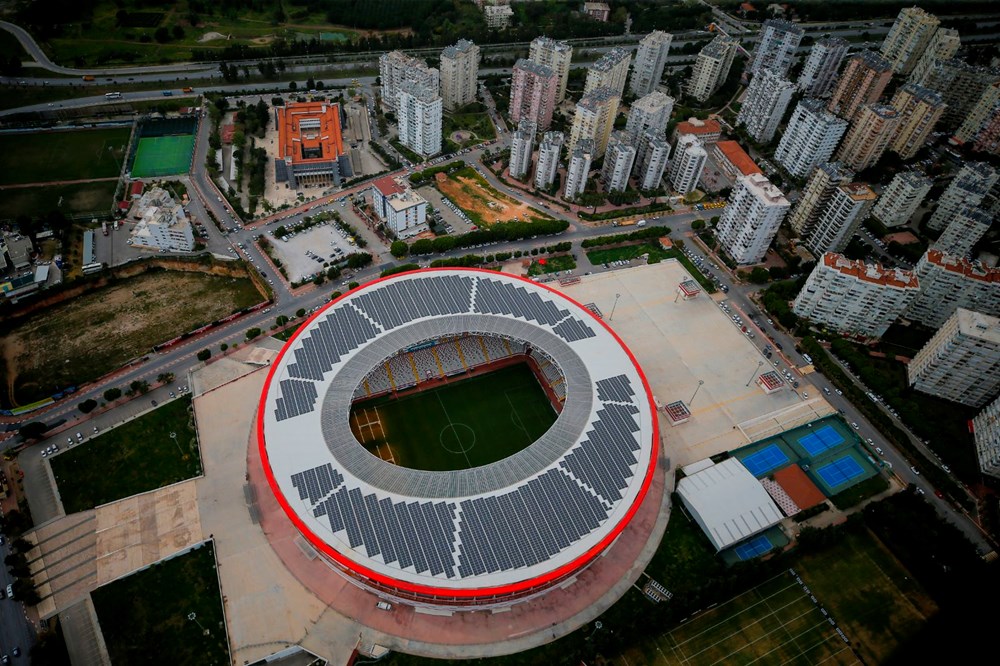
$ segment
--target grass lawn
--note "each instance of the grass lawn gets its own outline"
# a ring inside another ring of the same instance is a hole
[[[442,135],[444,142],[444,152],[454,152],[463,148],[496,138],[496,131],[488,114],[484,112],[445,114],[443,118]],[[458,142],[452,140],[451,135],[457,131],[462,131],[470,133],[469,137],[462,141]]]
[[[156,344],[260,302],[263,298],[249,278],[233,278],[190,272],[154,270],[135,277],[116,281],[104,287],[40,311],[26,318],[0,327],[0,360],[4,365],[4,380],[0,386],[0,396],[4,404],[27,404],[48,396],[58,390],[96,378],[149,351]]]
[[[541,260],[533,260],[528,271],[529,276],[534,276],[548,273],[552,273],[575,269],[577,265],[573,255],[561,255],[557,256],[544,258],[545,264],[540,263]]]
[[[50,185],[5,189],[0,196],[0,219],[15,218],[20,215],[32,217],[56,210],[68,214],[102,212],[106,213],[111,210],[118,180],[103,180],[93,182],[62,185]]]
[[[705,580],[721,572],[724,567],[721,559],[717,557],[713,547],[698,525],[688,517],[675,505],[662,541],[646,569],[647,573],[674,593],[689,591],[699,588]]]
[[[51,464],[66,513],[78,512],[113,501],[165,486],[195,476],[201,472],[200,456],[189,410],[191,401],[189,396],[165,404],[137,419],[108,431],[51,459]],[[170,437],[170,433],[176,433],[176,442]]]
[[[128,127],[108,129],[41,132],[0,135],[0,183],[5,185],[68,180],[116,177],[120,171],[122,159],[130,131]]]
[[[589,260],[595,266],[614,261],[634,259],[648,253],[650,260],[658,261],[670,256],[667,251],[662,248],[657,244],[648,243],[621,246],[606,249],[592,250],[586,253]]]
[[[229,665],[230,659],[221,595],[211,543],[101,587],[91,593],[93,601],[112,664],[159,664],[172,666],[178,664]]]
[[[845,510],[858,504],[868,498],[883,492],[888,489],[888,483],[881,475],[877,475],[856,484],[839,493],[830,498],[833,503],[838,509]]]
[[[527,364],[517,364],[471,379],[454,381],[441,387],[396,398],[389,396],[355,404],[351,414],[351,429],[367,448],[384,459],[391,458],[400,466],[433,471],[447,471],[482,466],[505,458],[527,447],[546,431],[556,419],[556,414]]]

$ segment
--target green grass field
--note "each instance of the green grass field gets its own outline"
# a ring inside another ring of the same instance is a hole
[[[230,664],[230,658],[222,602],[212,545],[207,544],[197,549],[101,587],[91,594],[110,659],[116,664],[201,664],[206,666]]]
[[[189,135],[163,136],[159,137],[146,137],[139,140],[139,144],[131,170],[131,176],[136,177],[144,177],[174,175],[187,173],[190,167],[191,157],[195,138],[193,134]]]
[[[130,134],[129,127],[107,129],[47,132],[38,132],[0,135],[0,185],[19,184],[114,177],[119,174],[124,150]]]
[[[57,210],[67,214],[102,212],[106,213],[111,210],[118,180],[102,180],[83,183],[78,183],[63,185],[50,185],[27,187],[16,187],[3,190],[0,194],[0,219],[15,218],[20,215],[36,216]]]
[[[434,389],[397,398],[388,396],[356,404],[352,409],[351,422],[353,433],[372,453],[401,466],[432,471],[447,471],[482,466],[508,457],[530,445],[550,427],[557,415],[527,364],[517,364],[471,379],[457,381]]]
[[[137,419],[102,434],[51,459],[51,465],[66,513],[72,513],[168,485],[197,475],[201,471],[200,457],[189,411],[190,396],[169,402]],[[170,433],[176,433],[176,441],[170,437]]]

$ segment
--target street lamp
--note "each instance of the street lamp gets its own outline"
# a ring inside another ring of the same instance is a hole
[[[187,619],[196,623],[202,631],[203,635],[209,635],[210,631],[204,628],[197,619],[196,613],[191,612],[187,615]]]
[[[752,381],[753,381],[760,369],[763,364],[763,360],[758,360],[757,365],[753,373],[748,381],[745,386],[748,387]]]
[[[613,305],[612,310],[609,316],[609,321],[613,320],[613,317],[617,303],[621,295],[620,293],[616,293],[615,296],[615,300]]]
[[[688,403],[689,408],[693,402],[694,399],[701,387],[704,383],[704,380],[698,380],[698,384],[694,393]]]

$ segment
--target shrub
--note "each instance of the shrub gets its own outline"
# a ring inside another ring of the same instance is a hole
[[[89,413],[94,410],[97,406],[97,402],[92,399],[87,399],[79,404],[78,408],[81,412],[85,414]]]
[[[203,362],[208,360],[211,356],[211,350],[207,349],[204,349],[197,353],[197,360]]]

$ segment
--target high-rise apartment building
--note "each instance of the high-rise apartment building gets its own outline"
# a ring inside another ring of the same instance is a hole
[[[905,317],[936,329],[959,307],[967,308],[995,316],[1000,315],[1000,269],[986,267],[981,264],[962,257],[947,255],[936,249],[929,249],[918,262],[915,268],[921,287],[920,293],[908,309]]]
[[[534,122],[527,118],[522,118],[519,122],[517,128],[511,135],[511,142],[509,168],[510,177],[520,180],[525,180],[530,172],[535,136],[537,128]]]
[[[437,87],[431,87],[422,82],[407,79],[401,83],[397,92],[397,116],[399,139],[401,143],[420,155],[427,157],[440,153],[442,144],[442,119],[443,105]]]
[[[921,392],[973,407],[982,407],[1000,391],[1000,318],[964,308],[958,308],[907,365],[908,383]]]
[[[764,144],[768,143],[773,139],[779,124],[784,116],[795,90],[795,85],[768,69],[764,69],[753,78],[748,87],[740,110],[736,120],[737,125],[742,125],[757,142]]]
[[[567,168],[566,181],[564,191],[564,198],[573,199],[585,191],[588,177],[595,150],[594,140],[590,138],[582,138],[571,148]]]
[[[996,155],[1000,155],[1000,102],[998,102],[993,111],[992,115],[986,119],[975,136],[973,144],[973,149],[980,152],[990,153]]]
[[[393,51],[380,56],[379,65],[381,84],[381,102],[385,110],[395,112],[398,105],[398,91],[403,81],[410,80],[417,82],[434,91],[438,91],[440,86],[439,70],[430,67],[422,60],[407,55],[400,51]]]
[[[535,174],[534,184],[537,189],[547,190],[552,186],[558,169],[561,151],[564,141],[564,133],[556,131],[545,133],[539,146],[538,157]]]
[[[823,97],[831,90],[836,79],[840,66],[847,54],[849,45],[847,41],[838,37],[828,37],[817,40],[811,49],[797,82],[797,88],[807,96],[816,97]]]
[[[918,295],[919,287],[917,276],[911,271],[887,268],[877,264],[868,264],[859,260],[851,260],[839,254],[830,252],[823,254],[791,306],[796,315],[848,335],[869,339],[879,339]]]
[[[762,261],[790,206],[783,193],[762,174],[754,174],[739,178],[717,225],[716,236],[726,253],[739,265],[753,264]]]
[[[965,206],[979,206],[1000,178],[1000,173],[986,162],[965,162],[962,167],[939,198],[937,207],[927,222],[929,229],[940,230]]]
[[[692,70],[692,74],[687,84],[687,93],[696,100],[703,102],[711,97],[722,85],[728,77],[739,42],[735,39],[719,34],[699,52]]]
[[[847,128],[847,121],[834,115],[825,109],[822,101],[814,98],[804,98],[797,105],[775,152],[775,158],[789,173],[798,178],[806,178],[819,163],[828,162]]]
[[[554,40],[548,37],[541,36],[536,38],[531,42],[529,52],[529,60],[547,66],[555,72],[557,80],[556,103],[560,103],[565,99],[568,77],[573,49],[567,42]]]
[[[748,67],[748,71],[755,76],[766,70],[771,72],[782,78],[786,76],[794,60],[795,53],[804,35],[804,29],[800,26],[782,19],[768,19],[763,22],[756,46],[751,56],[751,61]]]
[[[946,60],[936,60],[919,80],[915,77],[911,77],[911,81],[939,93],[946,107],[941,119],[942,125],[947,128],[956,129],[960,126],[985,92],[1000,80],[1000,71],[994,68],[970,64],[961,59],[953,58]]]
[[[944,112],[944,104],[940,95],[936,92],[915,84],[908,83],[899,89],[893,97],[891,105],[901,113],[896,136],[890,144],[890,149],[904,159],[910,159],[918,152]]]
[[[877,196],[866,183],[849,183],[837,187],[819,216],[811,233],[804,238],[804,244],[816,257],[828,252],[840,252],[844,250],[863,220],[866,219]]]
[[[893,227],[905,224],[909,221],[933,185],[933,181],[918,171],[904,171],[897,174],[884,190],[872,210],[872,216],[878,220],[887,227]]]
[[[846,119],[851,119],[861,106],[879,101],[892,76],[892,65],[877,53],[866,50],[848,58],[844,71],[838,81],[827,106],[829,111]]]
[[[984,211],[978,208],[970,206],[964,206],[948,221],[940,237],[933,243],[932,247],[952,256],[968,257],[976,243],[983,237],[990,228],[992,221],[992,217]]]
[[[571,129],[569,146],[571,150],[575,149],[577,143],[583,139],[590,139],[594,140],[593,158],[596,159],[604,155],[618,109],[620,98],[614,91],[608,88],[598,88],[584,95],[577,103]]]
[[[669,179],[675,191],[681,194],[686,194],[697,188],[703,170],[707,159],[707,153],[699,139],[692,135],[680,135],[674,150],[674,156],[670,163],[669,174]]]
[[[615,47],[606,53],[588,68],[584,91],[584,95],[600,88],[609,88],[620,98],[623,94],[628,74],[631,57],[629,51],[619,47]]]
[[[635,96],[640,97],[652,93],[659,84],[667,61],[672,39],[672,34],[656,30],[647,35],[640,41],[633,66],[632,75],[629,83],[630,89]]]
[[[917,62],[910,75],[909,82],[917,83],[923,85],[922,79],[933,64],[937,61],[947,60],[955,57],[961,45],[960,37],[958,31],[950,28],[943,28],[939,27],[935,32],[923,54]]]
[[[964,120],[953,137],[961,143],[973,141],[981,130],[992,117],[996,116],[1000,107],[1000,83],[994,83],[986,88],[970,109]]]
[[[624,191],[628,185],[628,181],[634,165],[636,156],[636,145],[635,137],[626,131],[618,130],[611,134],[605,156],[600,179],[605,192]]]
[[[638,137],[647,131],[660,135],[665,135],[666,129],[669,123],[675,101],[672,97],[660,91],[654,91],[633,102],[629,109],[626,126],[626,130]]]
[[[801,237],[807,237],[812,234],[822,214],[826,209],[832,197],[841,185],[846,185],[852,182],[855,173],[840,162],[825,162],[818,165],[811,175],[804,188],[795,207],[788,216],[790,227]]]
[[[639,140],[639,152],[637,152],[635,173],[640,190],[652,190],[660,187],[669,159],[671,148],[670,144],[661,136],[647,131]]]
[[[512,76],[510,110],[511,123],[516,124],[523,118],[527,118],[536,124],[539,130],[544,131],[550,126],[555,104],[557,89],[557,80],[555,72],[549,67],[530,60],[519,59],[513,69]]]
[[[474,102],[477,94],[477,79],[480,61],[480,48],[469,40],[461,39],[455,45],[447,47],[442,51],[440,61],[440,75],[441,95],[444,109],[453,110]]]
[[[976,453],[981,472],[1000,480],[1000,397],[985,407],[972,421]]]
[[[909,75],[926,50],[939,26],[940,20],[918,7],[903,8],[884,40],[880,50],[882,55],[891,62],[895,72],[904,75]]]
[[[861,171],[875,164],[882,156],[895,136],[900,117],[899,111],[887,104],[874,103],[863,106],[856,114],[837,154],[837,159],[856,170]]]

